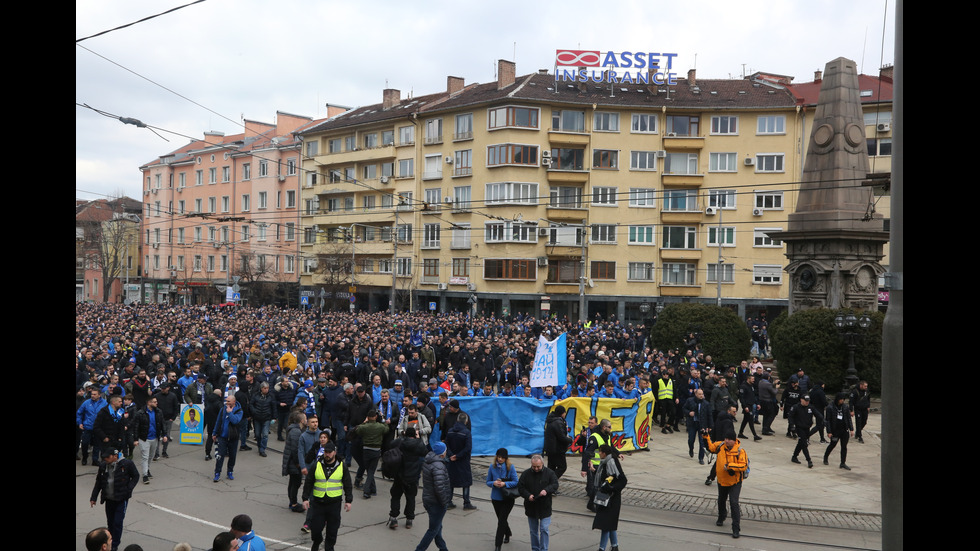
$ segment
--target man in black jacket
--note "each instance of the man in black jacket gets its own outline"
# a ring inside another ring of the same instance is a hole
[[[152,395],[146,402],[146,407],[137,411],[135,425],[135,439],[140,451],[142,460],[141,464],[144,484],[148,484],[152,475],[149,470],[149,461],[156,453],[159,442],[167,442],[168,438],[163,429],[164,424],[162,412],[157,408],[158,398]]]
[[[338,456],[335,445],[331,442],[324,444],[324,453],[316,462],[314,469],[306,479],[302,495],[304,510],[313,506],[309,526],[312,538],[312,551],[318,551],[321,543],[324,539],[323,530],[326,525],[326,551],[333,551],[341,521],[341,507],[343,503],[346,512],[350,512],[353,499],[353,491],[349,471]]]
[[[118,395],[113,395],[108,397],[108,405],[99,411],[93,425],[93,436],[102,450],[125,450],[128,445],[124,440],[131,422],[122,406],[122,397]]]
[[[125,515],[128,503],[133,491],[139,480],[139,473],[134,463],[127,459],[119,457],[119,452],[110,448],[103,448],[102,454],[103,460],[98,472],[90,499],[90,506],[94,507],[101,492],[101,502],[105,504],[105,509],[108,528],[112,538],[112,550],[116,551],[121,543]]]
[[[250,403],[250,407],[258,449],[258,454],[262,457],[268,457],[266,452],[268,441],[268,436],[271,425],[271,421],[275,414],[275,400],[270,391],[270,387],[268,382],[261,382],[258,386],[258,391],[251,395]]]
[[[847,392],[841,392],[836,395],[835,402],[826,408],[826,423],[827,435],[830,439],[830,443],[827,447],[824,455],[823,464],[828,466],[830,454],[840,442],[841,447],[841,453],[840,469],[851,470],[846,464],[848,438],[854,434],[849,405],[844,402],[847,397]]]
[[[808,468],[812,468],[813,464],[808,449],[808,442],[811,435],[816,433],[819,429],[815,428],[811,430],[814,424],[814,418],[816,418],[817,425],[820,426],[824,424],[823,414],[810,405],[810,395],[805,395],[800,397],[800,403],[793,407],[788,415],[795,428],[799,439],[791,460],[794,463],[800,463],[798,456],[802,450],[802,452],[807,461]]]
[[[407,427],[404,437],[393,440],[390,444],[390,448],[400,448],[402,455],[401,468],[397,470],[390,490],[391,502],[388,527],[392,529],[397,529],[401,497],[405,495],[406,503],[405,508],[406,528],[412,528],[415,515],[415,503],[418,487],[418,482],[421,474],[422,464],[427,453],[425,445],[418,436],[415,427]]]
[[[531,461],[531,467],[523,472],[518,480],[518,489],[525,502],[525,513],[528,518],[532,551],[548,551],[550,522],[552,514],[552,496],[558,491],[559,485],[558,479],[554,472],[544,466],[543,458],[539,455],[533,455]]]
[[[739,432],[739,438],[744,439],[748,439],[744,433],[744,429],[748,424],[755,441],[763,439],[756,433],[754,417],[759,407],[754,384],[754,375],[749,374],[739,388],[739,396],[743,414],[743,420]]]
[[[556,477],[560,478],[567,469],[566,453],[572,442],[565,419],[567,412],[562,405],[557,405],[546,421],[544,444],[544,452],[548,458],[548,468],[555,472]]]

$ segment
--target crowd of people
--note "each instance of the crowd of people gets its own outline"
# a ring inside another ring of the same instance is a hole
[[[472,424],[455,397],[507,398],[519,395],[549,402],[575,396],[635,399],[655,391],[657,424],[665,434],[686,426],[691,458],[697,441],[699,462],[719,447],[700,435],[742,412],[741,439],[747,426],[758,441],[755,425],[761,416],[762,435],[774,434],[771,426],[780,408],[788,420],[787,434],[799,437],[798,450],[810,461],[805,444],[811,434],[807,418],[821,408],[800,409],[821,390],[802,371],[793,377],[778,403],[774,376],[757,358],[734,365],[717,365],[692,334],[684,349],[659,349],[650,342],[648,327],[611,320],[584,322],[526,316],[471,318],[463,314],[359,314],[273,308],[79,304],[76,308],[76,455],[84,465],[107,453],[139,458],[138,477],[150,484],[152,462],[165,457],[181,404],[201,404],[207,437],[203,458],[214,461],[214,483],[220,482],[225,463],[227,481],[233,481],[236,453],[251,450],[246,439],[253,432],[259,455],[265,457],[271,431],[285,444],[282,463],[290,509],[305,516],[301,531],[311,533],[314,551],[324,542],[332,550],[343,504],[349,511],[354,487],[367,499],[377,496],[376,472],[380,464],[399,463],[392,473],[390,528],[397,529],[403,496],[406,529],[412,527],[418,480],[423,480],[422,503],[429,515],[428,537],[444,548],[437,519],[453,506],[452,491],[459,487],[465,509],[476,509],[470,500]],[[498,547],[512,536],[507,520],[509,498],[524,497],[534,549],[547,549],[551,498],[567,468],[566,453],[576,438],[564,422],[564,408],[557,406],[544,426],[546,466],[539,455],[518,479],[503,447],[486,477],[499,523],[494,543]],[[592,419],[578,439],[583,450],[582,468],[604,547],[607,541],[616,549],[617,498],[627,480],[609,438],[609,420]],[[564,384],[541,388],[528,385],[538,337],[552,339],[566,332],[568,377]],[[827,414],[827,432],[841,447],[841,469],[845,467],[849,411],[836,400],[834,418]],[[716,443],[735,439],[733,418],[730,431],[715,432]],[[121,540],[121,519],[117,528],[106,510],[115,545]],[[860,396],[849,403],[856,412],[864,401]],[[392,448],[399,452],[381,461]]]

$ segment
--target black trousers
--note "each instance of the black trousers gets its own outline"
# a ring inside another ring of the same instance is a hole
[[[516,501],[512,499],[505,499],[503,500],[492,500],[492,504],[497,518],[497,527],[495,537],[495,547],[500,547],[503,543],[504,536],[512,537],[513,535],[509,526],[508,519]]]
[[[418,492],[418,479],[410,480],[405,480],[400,476],[396,476],[392,484],[390,491],[391,500],[389,517],[398,518],[400,511],[400,504],[403,494],[406,499],[406,504],[404,510],[406,519],[412,520],[415,516],[416,497]]]
[[[556,473],[556,477],[560,479],[562,475],[567,471],[567,461],[566,454],[550,453],[547,456],[547,467]]]
[[[739,435],[744,434],[745,427],[748,425],[753,436],[753,437],[757,436],[755,428],[755,424],[753,416],[753,413],[750,409],[750,412],[746,413],[743,412],[743,420],[741,426],[739,430]]]
[[[289,474],[288,477],[289,477],[287,489],[287,495],[290,502],[290,506],[295,506],[298,502],[298,493],[302,483],[302,474]]]
[[[829,456],[838,444],[838,441],[842,447],[840,452],[841,458],[840,464],[842,465],[846,463],[847,451],[847,447],[849,440],[849,432],[845,429],[840,432],[840,436],[832,436],[830,443],[827,447],[824,456],[825,461],[829,460]]]
[[[802,452],[807,461],[811,463],[811,457],[808,450],[808,440],[812,433],[809,429],[810,428],[797,426],[796,429],[796,433],[798,437],[798,442],[794,452],[793,457],[796,458]]]
[[[741,487],[741,482],[731,486],[726,486],[718,485],[718,506],[719,514],[718,519],[723,522],[727,517],[727,505],[730,504],[731,508],[732,527],[733,531],[740,531],[740,521],[741,515],[740,510],[739,499]]]
[[[331,499],[327,498],[322,501],[311,499],[310,504],[313,511],[309,526],[312,539],[311,551],[318,551],[321,542],[326,542],[325,551],[333,551],[337,540],[337,536],[341,522],[341,510],[343,499],[339,497]],[[326,536],[323,535],[324,527],[326,528]]]

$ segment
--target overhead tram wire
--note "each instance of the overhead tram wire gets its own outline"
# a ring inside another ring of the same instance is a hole
[[[100,32],[83,38],[76,39],[76,44],[105,34],[119,30],[162,16],[205,1],[207,0],[196,0],[187,4],[175,7],[160,13],[142,18],[133,22],[122,25],[109,29]]]

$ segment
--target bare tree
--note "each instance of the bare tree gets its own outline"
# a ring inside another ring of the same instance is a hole
[[[86,265],[100,270],[102,283],[102,302],[110,301],[113,286],[127,266],[132,246],[138,242],[140,220],[138,215],[118,212],[113,212],[108,220],[89,222],[85,228],[85,242],[84,253]]]
[[[351,253],[351,247],[349,243],[340,242],[325,244],[317,254],[317,264],[313,273],[319,277],[314,277],[314,285],[326,291],[327,295],[324,306],[333,309],[342,309],[346,304],[341,296],[353,282],[353,261]]]

